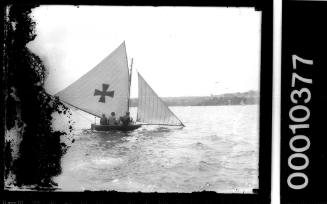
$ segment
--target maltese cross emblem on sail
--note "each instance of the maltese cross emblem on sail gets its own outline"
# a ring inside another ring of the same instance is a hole
[[[97,89],[95,89],[94,94],[94,96],[100,96],[99,101],[100,102],[105,103],[105,97],[108,96],[113,98],[114,96],[114,91],[106,91],[108,90],[110,85],[108,84],[102,84],[102,91],[101,91]]]

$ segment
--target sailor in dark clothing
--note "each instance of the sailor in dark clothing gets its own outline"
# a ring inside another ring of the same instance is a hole
[[[106,114],[102,114],[102,116],[100,120],[100,125],[107,125],[107,119],[105,115]]]
[[[130,113],[128,112],[126,112],[126,115],[122,117],[120,117],[120,122],[121,120],[122,125],[127,126],[132,122],[132,120],[130,116]]]

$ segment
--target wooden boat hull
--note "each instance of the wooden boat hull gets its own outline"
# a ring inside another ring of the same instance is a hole
[[[91,130],[102,131],[131,131],[139,128],[143,125],[139,124],[132,124],[127,126],[117,125],[99,125],[91,124]]]

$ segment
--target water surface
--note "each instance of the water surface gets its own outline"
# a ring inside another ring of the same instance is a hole
[[[258,162],[259,138],[258,134],[259,114],[259,109],[257,105],[245,105],[243,106],[202,106],[180,107],[170,107],[175,114],[179,117],[186,127],[144,126],[135,131],[126,133],[120,132],[94,132],[87,130],[90,126],[90,121],[80,114],[72,113],[77,121],[75,125],[77,128],[73,136],[75,141],[62,159],[63,173],[54,179],[63,191],[102,190],[112,190],[128,192],[134,191],[151,192],[187,192],[207,190],[223,193],[251,193],[253,188],[258,188]],[[136,109],[130,111],[135,115]]]

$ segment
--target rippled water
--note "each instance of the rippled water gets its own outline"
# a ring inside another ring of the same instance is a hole
[[[54,179],[62,190],[67,191],[96,190],[112,190],[128,192],[132,191],[153,192],[189,192],[206,190],[210,191],[234,193],[251,192],[253,188],[258,188],[258,160],[259,138],[258,134],[259,110],[258,105],[246,105],[244,106],[213,106],[171,107],[172,111],[182,120],[186,127],[144,126],[137,130],[129,133],[115,132],[92,132],[88,130],[77,130],[74,135],[75,141],[62,160],[63,173]],[[89,128],[90,123],[79,116],[73,116],[79,118],[77,122],[78,129]],[[131,114],[135,113],[135,108]]]

